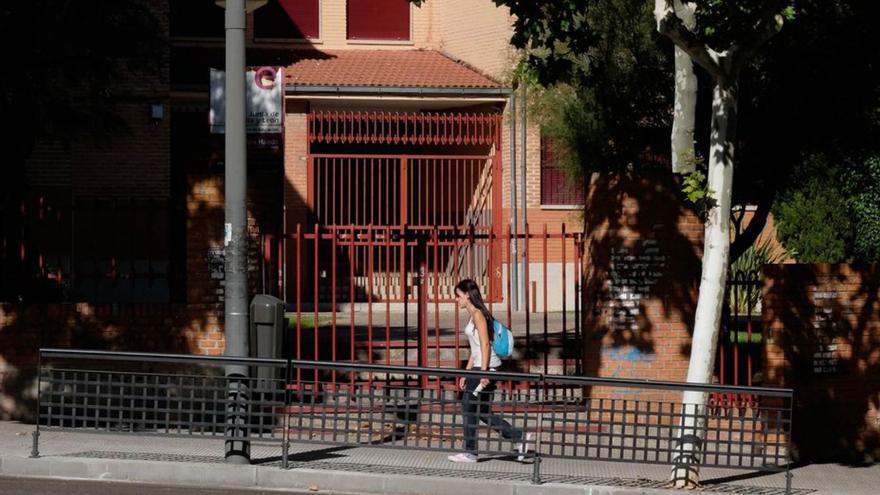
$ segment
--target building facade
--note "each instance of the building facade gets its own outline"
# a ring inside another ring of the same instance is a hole
[[[405,0],[272,0],[247,16],[247,65],[283,74],[283,133],[248,135],[249,280],[252,294],[270,292],[284,299],[298,332],[303,312],[326,311],[346,313],[352,329],[350,358],[361,357],[352,337],[359,312],[383,309],[386,323],[416,306],[425,311],[411,317],[437,336],[437,350],[426,364],[456,366],[458,321],[446,328],[439,315],[452,311],[452,287],[462,277],[476,278],[494,307],[538,352],[521,362],[524,369],[612,376],[684,377],[701,232],[699,219],[678,203],[675,183],[627,179],[595,183],[589,196],[565,177],[534,119],[522,120],[525,104],[508,81],[518,56],[508,43],[512,33],[509,13],[489,0],[429,0],[418,8]],[[210,130],[210,71],[224,66],[223,9],[210,0],[148,0],[168,38],[166,64],[155,79],[127,81],[118,105],[130,133],[105,145],[43,143],[27,165],[26,231],[19,260],[4,260],[4,292],[12,302],[3,305],[1,342],[14,342],[3,355],[6,390],[23,389],[39,346],[91,347],[214,354],[223,353],[223,136]],[[410,349],[386,331],[386,356],[408,356]],[[680,266],[664,260],[678,251],[690,254]],[[397,327],[418,326],[405,315]],[[650,268],[630,256],[649,256]]]

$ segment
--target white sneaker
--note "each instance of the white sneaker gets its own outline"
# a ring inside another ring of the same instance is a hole
[[[476,463],[478,459],[476,455],[469,453],[461,453],[457,454],[448,456],[448,460],[452,462],[461,463]]]
[[[518,453],[517,459],[519,462],[523,462],[528,451],[528,445],[532,437],[532,433],[526,433],[523,441],[515,443],[515,448]]]

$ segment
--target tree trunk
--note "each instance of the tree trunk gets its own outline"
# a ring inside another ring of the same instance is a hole
[[[713,92],[711,132],[708,165],[708,185],[715,204],[708,213],[706,222],[702,270],[687,381],[691,383],[711,383],[713,375],[725,290],[730,243],[730,219],[736,127],[736,85],[717,80]],[[683,393],[682,406],[683,415],[671,477],[674,484],[677,488],[699,486],[699,468],[705,425],[704,413],[708,398],[706,393],[690,391]]]
[[[695,75],[691,58],[683,49],[676,45],[674,49],[674,80],[675,86],[673,119],[671,139],[671,149],[672,171],[676,173],[689,173],[695,171],[696,159],[694,144],[695,113],[697,98],[697,79]],[[675,13],[682,21],[687,28],[693,30],[695,26],[695,5],[691,3],[683,3],[679,0],[675,0],[674,5]]]

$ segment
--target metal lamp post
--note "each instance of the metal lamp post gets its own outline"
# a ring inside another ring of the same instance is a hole
[[[225,259],[224,321],[225,343],[225,355],[231,357],[247,357],[249,353],[248,338],[247,263],[247,221],[246,200],[247,178],[246,143],[246,114],[245,59],[246,13],[266,4],[265,0],[228,0],[216,3],[225,8],[225,161],[225,223],[224,227]],[[250,464],[250,451],[249,432],[247,427],[249,412],[248,367],[240,365],[227,365],[225,372],[228,379],[225,457],[227,462],[235,464]]]

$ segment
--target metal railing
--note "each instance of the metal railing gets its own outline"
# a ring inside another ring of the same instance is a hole
[[[578,275],[585,267],[584,235],[561,224],[556,231],[549,231],[546,225],[513,235],[507,226],[498,234],[490,228],[422,226],[368,227],[343,226],[331,227],[297,225],[294,234],[263,237],[262,292],[279,297],[289,305],[293,356],[299,359],[380,363],[387,365],[409,364],[410,352],[425,356],[421,366],[449,367],[458,365],[466,355],[462,352],[460,308],[454,302],[454,286],[463,278],[473,278],[480,286],[491,312],[516,332],[520,370],[579,374],[582,367],[582,354],[570,350],[582,348],[582,279]],[[513,311],[513,275],[522,260],[523,277],[533,282],[524,286],[524,311]],[[511,248],[516,242],[528,247],[519,258]]]
[[[455,383],[462,377],[474,379],[487,375],[480,371],[278,359],[256,359],[72,350],[46,349],[40,350],[39,419],[34,433],[33,456],[39,456],[39,431],[49,430],[250,440],[280,447],[283,468],[287,469],[290,443],[356,446],[454,452],[466,450],[492,455],[520,456],[533,465],[533,483],[541,483],[541,458],[581,459],[654,464],[692,463],[688,468],[710,467],[764,471],[786,471],[786,493],[790,493],[789,444],[791,433],[793,392],[789,389],[723,386],[644,380],[580,377],[524,373],[490,372],[494,384],[477,395],[459,391]],[[248,388],[247,407],[231,431],[227,415],[242,398],[228,395],[230,378],[223,376],[222,365],[247,364],[256,378],[237,379]],[[680,399],[684,390],[712,394],[750,394],[760,398],[756,403],[727,408],[681,404]],[[680,424],[693,418],[701,444],[693,461],[682,450]],[[479,425],[474,429],[466,428],[466,422]]]

